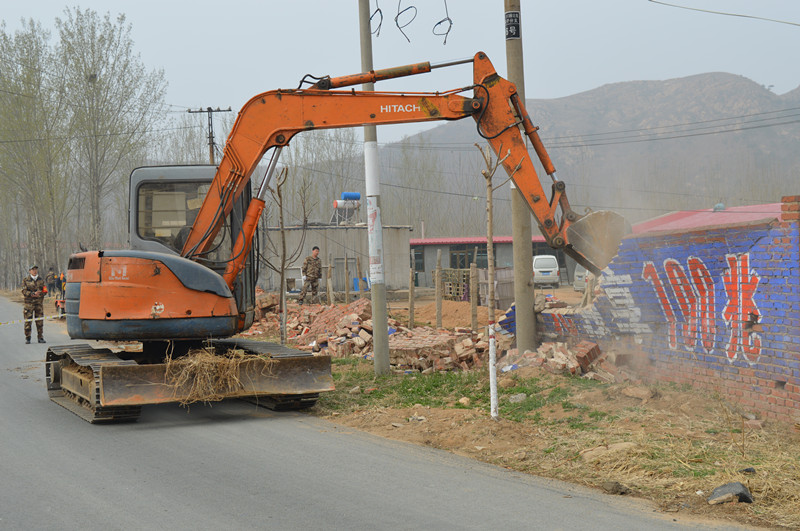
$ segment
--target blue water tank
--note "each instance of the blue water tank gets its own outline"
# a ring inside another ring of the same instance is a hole
[[[360,200],[361,196],[362,195],[358,192],[342,192],[341,195],[341,199],[344,200]]]

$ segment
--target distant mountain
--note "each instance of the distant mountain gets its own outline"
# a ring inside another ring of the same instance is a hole
[[[558,177],[568,184],[567,192],[574,209],[582,213],[585,208],[617,210],[634,223],[673,210],[709,208],[720,202],[730,206],[778,202],[781,196],[800,193],[800,163],[800,87],[781,96],[744,77],[725,73],[708,73],[678,79],[614,83],[564,98],[527,100],[528,110],[555,164]],[[485,182],[478,171],[486,166],[474,144],[486,145],[477,134],[473,119],[448,123],[381,148],[381,178],[388,201],[382,199],[385,223],[411,224],[417,228],[425,220],[426,236],[473,235],[485,233]],[[507,187],[497,192],[496,233],[509,233]],[[497,175],[495,185],[506,179],[502,169]]]

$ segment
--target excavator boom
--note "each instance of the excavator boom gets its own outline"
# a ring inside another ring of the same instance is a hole
[[[433,67],[425,63],[342,77],[321,79],[309,89],[277,90],[263,93],[251,99],[241,110],[227,141],[224,154],[208,193],[182,249],[182,255],[191,259],[202,257],[208,251],[224,220],[266,152],[274,148],[272,167],[280,150],[298,133],[308,130],[460,119],[471,116],[476,120],[479,134],[489,143],[524,196],[548,244],[555,248],[561,248],[590,270],[600,272],[613,257],[627,226],[622,218],[611,212],[595,219],[604,226],[589,222],[592,216],[584,217],[572,211],[566,195],[565,183],[555,178],[555,169],[513,84],[499,76],[487,56],[479,51],[473,58],[473,85],[443,93],[399,93],[328,90],[368,82],[428,72]],[[259,187],[259,192],[250,205],[246,221],[234,248],[223,279],[231,286],[244,263],[262,210],[268,175]],[[543,167],[553,180],[551,193],[548,199],[528,152],[525,137],[529,139]],[[472,98],[459,94],[469,90],[473,91]]]

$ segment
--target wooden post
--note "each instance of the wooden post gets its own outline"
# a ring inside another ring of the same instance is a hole
[[[474,331],[478,331],[478,300],[479,296],[478,285],[478,279],[477,264],[474,262],[470,264],[470,279],[469,283],[470,295],[471,319],[471,326]]]
[[[436,312],[436,328],[442,328],[442,306],[443,290],[442,279],[441,254],[441,249],[437,249],[437,263],[435,271],[435,290]]]
[[[414,298],[415,281],[414,258],[414,252],[412,249],[411,254],[411,263],[409,279],[409,299],[408,328],[413,330],[414,326]]]
[[[345,253],[345,263],[344,267],[345,279],[345,305],[350,304],[350,276],[348,262],[348,257]]]
[[[363,298],[365,295],[366,286],[362,284],[362,272],[360,256],[359,256],[356,263],[357,271],[357,282],[359,293],[359,297]]]
[[[329,254],[329,264],[326,278],[327,294],[327,301],[329,305],[333,305],[335,303],[333,293],[333,285],[332,281],[334,265],[333,259],[331,254]]]

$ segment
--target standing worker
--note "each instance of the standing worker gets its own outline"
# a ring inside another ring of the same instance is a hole
[[[58,277],[56,281],[58,290],[59,290],[60,294],[60,299],[64,299],[65,297],[66,278],[64,272],[61,272],[59,277]]]
[[[55,285],[56,277],[52,267],[50,267],[48,272],[45,278],[45,282],[47,287],[47,292],[52,296],[54,296],[56,287]]]
[[[322,268],[321,261],[318,256],[320,251],[318,246],[314,246],[311,255],[305,258],[301,269],[302,273],[303,286],[299,296],[299,302],[302,306],[304,299],[310,285],[312,295],[312,299],[317,296],[319,281],[322,274]]]
[[[47,292],[45,281],[38,274],[38,265],[32,265],[29,269],[29,275],[23,279],[22,288],[22,292],[24,299],[24,304],[23,315],[25,320],[24,329],[26,344],[30,344],[32,325],[32,320],[36,319],[37,334],[39,343],[46,343],[43,337],[44,321],[43,300]]]

